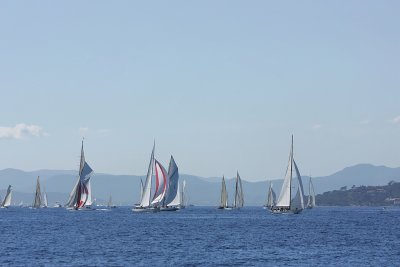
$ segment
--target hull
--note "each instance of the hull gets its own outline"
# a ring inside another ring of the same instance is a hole
[[[234,208],[230,207],[220,207],[222,206],[218,207],[217,209],[222,210],[231,210]]]
[[[302,212],[302,209],[296,209],[294,210],[286,208],[272,208],[274,209],[270,209],[271,213],[276,214],[298,214]]]
[[[134,212],[138,212],[142,213],[147,212],[156,212],[160,211],[160,208],[150,207],[135,207],[131,210]]]
[[[162,207],[161,206],[160,211],[177,211],[180,209],[177,207]]]

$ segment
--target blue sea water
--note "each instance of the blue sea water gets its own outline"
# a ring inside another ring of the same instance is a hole
[[[75,212],[62,209],[43,209],[13,208],[0,210],[0,266],[200,266],[400,266],[400,208],[344,208],[337,207],[329,208],[319,207],[312,210],[307,210],[298,215],[273,215],[259,207],[248,207],[240,210],[224,211],[209,207],[192,207],[181,211],[140,214],[132,212],[129,208],[119,208],[108,211],[101,210],[97,211]]]

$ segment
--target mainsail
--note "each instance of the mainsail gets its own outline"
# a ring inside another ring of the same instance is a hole
[[[160,203],[164,200],[165,194],[168,188],[168,177],[167,172],[163,166],[162,167],[161,163],[156,160],[155,161],[155,173],[156,179],[155,190],[152,202],[152,204],[156,204]]]
[[[293,157],[293,135],[292,140],[289,158],[289,161],[285,177],[280,194],[278,199],[277,204],[273,209],[282,210],[291,210],[295,212],[300,212],[304,207],[304,202],[303,198],[304,194],[303,186],[300,173],[296,163]],[[296,174],[297,180],[297,189],[296,194],[294,198],[292,198],[293,176],[293,171],[294,169]]]
[[[228,194],[226,189],[226,185],[224,176],[223,175],[222,182],[221,195],[220,208],[227,208],[228,206]]]
[[[237,175],[235,185],[235,192],[234,203],[233,207],[236,208],[240,208],[244,206],[244,200],[242,184],[240,176],[238,172],[237,171]]]
[[[11,185],[9,185],[7,190],[6,195],[1,205],[1,207],[9,207],[11,204],[12,190]]]
[[[168,189],[164,202],[164,206],[179,206],[181,203],[180,199],[179,184],[179,175],[178,168],[174,160],[173,156],[171,156],[168,172],[168,181],[169,179]]]
[[[154,154],[155,148],[155,144],[154,142],[153,148],[150,159],[148,170],[146,178],[145,185],[142,191],[141,197],[140,204],[139,206],[142,208],[149,207],[151,203],[151,187],[153,172]]]
[[[82,140],[81,155],[80,165],[79,172],[79,176],[75,185],[71,193],[70,192],[70,197],[66,205],[67,207],[77,209],[81,208],[85,206],[90,206],[92,203],[92,199],[90,179],[93,172],[92,168],[88,164],[85,160],[83,145],[83,141]]]
[[[40,182],[39,177],[38,175],[37,180],[36,189],[34,202],[33,205],[34,208],[40,208],[42,205],[42,197],[40,187]]]

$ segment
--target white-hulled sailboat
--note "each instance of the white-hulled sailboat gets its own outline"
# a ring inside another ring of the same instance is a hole
[[[179,175],[178,168],[172,155],[171,157],[168,172],[168,179],[169,181],[168,188],[167,192],[163,201],[163,204],[161,208],[160,207],[161,211],[175,211],[179,209],[182,203],[181,202],[181,194],[179,190]]]
[[[166,193],[168,184],[168,178],[167,173],[164,167],[154,158],[155,144],[154,144],[147,173],[146,180],[144,185],[143,192],[139,205],[136,205],[132,210],[136,212],[155,212],[160,210],[161,205]],[[155,174],[155,191],[153,197],[151,197],[151,190],[152,184],[153,174]]]
[[[4,199],[1,204],[0,208],[8,208],[11,204],[12,193],[12,189],[11,185],[9,185],[7,190],[6,195]]]
[[[310,176],[309,183],[309,193],[307,205],[307,209],[311,209],[315,207],[316,206],[315,197],[315,193],[314,188],[313,186],[311,177]]]
[[[222,180],[221,193],[220,206],[217,208],[220,209],[230,210],[233,208],[228,206],[228,193],[226,188],[226,184],[224,176],[223,176]]]
[[[233,208],[238,209],[242,208],[244,205],[244,199],[242,183],[239,173],[237,171],[237,175],[235,185],[235,194],[234,199]]]
[[[293,137],[292,135],[291,151],[290,149],[289,161],[287,169],[286,174],[278,200],[276,206],[272,207],[271,210],[274,213],[300,213],[304,209],[303,192],[303,187],[302,183],[301,176],[296,163],[293,156]],[[295,170],[297,178],[297,183],[293,183],[293,170]],[[292,188],[297,188],[295,196],[292,199]]]
[[[32,207],[35,208],[41,208],[42,206],[42,196],[40,186],[40,179],[38,175],[37,179],[35,195],[34,201]]]
[[[274,207],[276,203],[276,195],[274,191],[273,192],[272,183],[271,181],[269,187],[268,191],[266,204],[264,206],[265,209],[270,209]]]
[[[93,210],[96,208],[93,206],[90,177],[93,172],[92,168],[88,164],[85,160],[83,144],[82,140],[81,154],[79,171],[79,175],[76,183],[72,191],[71,191],[69,199],[66,205],[66,209],[81,210]]]

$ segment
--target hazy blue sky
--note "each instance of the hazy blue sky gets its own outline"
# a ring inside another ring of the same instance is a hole
[[[283,177],[287,162],[291,134],[295,134],[295,155],[302,174],[327,175],[344,167],[359,163],[368,163],[395,167],[400,166],[400,1],[294,1],[283,4],[272,1],[117,1],[1,1],[0,6],[0,168],[43,169],[78,169],[81,136],[85,133],[86,158],[96,172],[119,174],[145,174],[154,137],[157,143],[156,155],[167,167],[170,154],[174,155],[181,172],[204,176],[233,176],[238,168],[243,179],[254,180]]]

